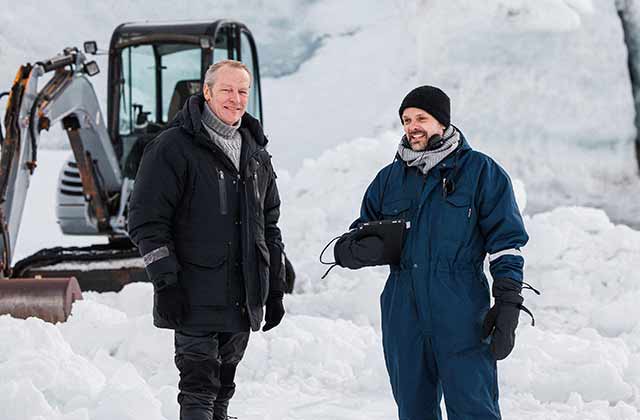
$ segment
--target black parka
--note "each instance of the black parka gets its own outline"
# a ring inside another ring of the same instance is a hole
[[[258,330],[263,316],[263,306],[270,291],[283,291],[284,285],[283,243],[278,225],[280,201],[270,157],[265,148],[267,141],[257,120],[248,114],[244,114],[239,131],[242,137],[242,145],[239,172],[224,153],[209,137],[201,122],[201,114],[205,103],[201,94],[189,98],[171,126],[146,146],[136,178],[129,209],[129,235],[145,259],[146,269],[156,291],[176,281],[185,289],[189,298],[191,309],[181,328],[202,329],[218,331]],[[154,304],[154,325],[163,328],[176,328],[158,315]]]

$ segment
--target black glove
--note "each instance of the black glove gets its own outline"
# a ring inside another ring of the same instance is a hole
[[[291,262],[285,254],[285,286],[284,293],[292,293],[294,289],[296,276],[295,271]]]
[[[282,291],[270,291],[269,295],[266,302],[266,307],[265,324],[262,330],[266,332],[280,324],[281,321],[285,314],[285,310],[283,304],[283,295],[284,295]]]
[[[353,239],[351,234],[345,234],[337,241],[334,247],[334,257],[337,264],[345,268],[356,269],[371,265],[381,258],[384,250],[384,244],[382,240],[379,236],[373,235],[366,236],[358,239]]]
[[[495,304],[488,312],[484,320],[483,327],[483,337],[486,338],[492,335],[491,346],[491,350],[496,360],[503,360],[510,354],[514,347],[515,341],[515,331],[518,324],[520,311],[522,308],[523,298],[520,294],[522,287],[522,283],[508,278],[499,278],[494,280],[492,291],[493,296],[495,299]]]
[[[178,283],[174,283],[156,291],[156,309],[159,316],[168,322],[174,325],[179,326],[188,314],[190,308],[187,295],[182,286]]]
[[[269,275],[269,291],[274,291],[283,292],[286,286],[285,281],[286,281],[285,268],[283,264],[284,257],[284,253],[280,247],[276,245],[268,246],[270,258]]]

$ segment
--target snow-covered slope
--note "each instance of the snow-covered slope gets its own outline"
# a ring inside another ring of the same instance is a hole
[[[400,133],[396,108],[406,92],[420,83],[440,84],[453,98],[453,118],[475,147],[494,155],[514,176],[531,241],[526,249],[526,278],[543,292],[541,297],[525,296],[537,320],[533,329],[523,315],[514,354],[499,365],[503,416],[510,419],[640,419],[640,314],[635,304],[640,292],[637,264],[640,259],[640,232],[611,221],[640,225],[640,188],[632,153],[634,117],[625,46],[614,0],[398,0],[380,3],[300,0],[202,3],[141,2],[122,7],[116,2],[14,5],[0,0],[0,79],[9,84],[19,63],[46,57],[65,46],[92,38],[105,47],[112,29],[119,21],[159,18],[189,18],[228,16],[245,20],[256,34],[265,71],[264,92],[266,125],[277,166],[282,199],[282,226],[289,254],[299,275],[295,294],[286,298],[288,317],[274,332],[252,334],[249,350],[238,371],[238,391],[232,403],[232,414],[242,419],[389,419],[396,415],[381,352],[378,298],[387,274],[384,268],[350,271],[335,268],[326,280],[319,280],[325,268],[316,261],[322,246],[355,219],[364,189],[380,167],[392,159]],[[171,333],[151,327],[151,285],[134,283],[118,294],[85,293],[85,300],[76,304],[69,323],[53,326],[34,319],[23,321],[0,316],[0,419],[104,420],[109,419],[177,419],[177,372],[173,365]],[[20,257],[45,246],[78,242],[55,231],[53,201],[56,174],[67,152],[42,150],[16,251]],[[97,79],[97,90],[104,93],[104,79]],[[63,144],[55,131],[47,139]]]
[[[335,269],[326,280],[319,280],[324,269],[315,259],[324,244],[356,215],[360,193],[383,162],[382,157],[396,145],[392,134],[376,139],[361,138],[332,149],[306,164],[293,178],[280,177],[284,201],[283,227],[299,277],[296,293],[286,299],[288,314],[283,324],[272,332],[251,334],[250,346],[238,372],[238,392],[232,403],[232,413],[243,419],[390,419],[395,414],[381,351],[378,298],[387,273],[383,268],[354,271]],[[534,329],[523,315],[514,353],[499,366],[503,413],[505,418],[532,419],[640,419],[640,314],[635,304],[640,292],[635,262],[640,260],[640,232],[612,223],[601,209],[561,207],[549,212],[524,217],[531,239],[526,249],[526,278],[543,292],[539,298],[527,293],[527,304],[537,317]],[[172,363],[172,333],[153,328],[150,314],[152,290],[150,284],[132,284],[119,293],[85,293],[85,301],[77,302],[69,322],[55,326],[35,319],[24,321],[0,316],[0,343],[0,404],[4,409],[1,419],[99,420],[118,419],[176,419],[177,372]],[[41,217],[30,219],[24,233],[35,238],[47,223]],[[346,157],[343,149],[358,151],[364,158],[355,164]],[[54,184],[51,177],[37,178],[39,191]],[[45,158],[64,161],[59,152],[44,151]],[[519,201],[524,208],[523,184],[516,182]]]
[[[505,0],[464,1],[432,0],[423,2],[401,1],[386,4],[389,8],[384,17],[358,24],[364,18],[339,19],[335,25],[343,28],[297,74],[265,83],[267,129],[271,133],[273,154],[286,168],[298,168],[305,157],[314,156],[328,147],[359,136],[376,136],[385,128],[400,132],[397,110],[403,96],[412,88],[421,84],[434,84],[442,87],[452,97],[452,121],[464,131],[472,146],[493,155],[515,176],[525,180],[530,194],[530,210],[535,213],[569,203],[604,208],[615,221],[640,226],[640,203],[635,199],[640,193],[633,142],[635,137],[634,106],[627,62],[627,51],[615,1],[605,0],[581,1],[547,0],[541,1]],[[304,153],[290,144],[304,143]]]
[[[464,131],[473,146],[494,155],[514,175],[528,181],[532,212],[548,210],[568,202],[605,208],[613,220],[640,227],[640,204],[630,198],[640,193],[632,141],[635,137],[634,109],[623,30],[616,7],[626,8],[629,22],[640,25],[638,10],[632,0],[429,0],[395,0],[375,4],[362,0],[346,2],[335,0],[312,1],[290,0],[268,3],[263,0],[177,3],[166,1],[133,3],[122,9],[114,0],[89,6],[75,2],[43,4],[24,2],[17,5],[0,0],[4,12],[0,17],[0,82],[8,88],[19,64],[51,56],[64,47],[94,38],[106,49],[111,32],[119,22],[149,19],[175,19],[177,8],[181,19],[232,17],[246,22],[256,35],[262,65],[265,121],[275,159],[282,168],[295,172],[305,158],[315,157],[323,150],[360,136],[377,137],[381,131],[398,128],[397,108],[404,94],[420,83],[441,85],[452,97],[454,123]],[[43,136],[42,147],[65,147],[67,141],[58,126]],[[94,78],[98,96],[104,98],[106,78],[106,56],[98,57],[104,73]],[[25,29],[25,25],[31,28],[47,28],[45,32]]]

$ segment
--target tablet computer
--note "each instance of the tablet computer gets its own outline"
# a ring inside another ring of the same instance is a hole
[[[375,236],[381,239],[383,244],[381,255],[374,261],[368,261],[366,266],[385,265],[396,265],[400,263],[400,259],[402,252],[404,239],[407,231],[410,227],[410,222],[403,219],[396,219],[392,220],[386,220],[365,222],[358,225],[348,233],[350,241],[356,241],[369,236]],[[352,256],[357,259],[357,255]]]

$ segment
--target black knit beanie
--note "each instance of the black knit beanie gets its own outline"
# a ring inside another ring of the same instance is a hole
[[[413,107],[421,109],[427,112],[435,118],[447,128],[450,124],[450,99],[442,90],[436,87],[425,85],[416,88],[409,92],[403,100],[399,110],[400,118],[402,122],[402,113],[407,108]]]

